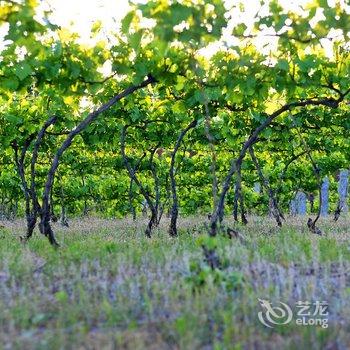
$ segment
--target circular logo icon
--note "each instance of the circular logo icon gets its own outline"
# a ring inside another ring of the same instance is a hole
[[[258,317],[260,322],[267,327],[272,328],[276,325],[283,325],[288,324],[292,320],[293,314],[291,308],[286,304],[282,302],[279,302],[279,306],[273,306],[270,301],[263,299],[258,299],[263,310],[263,311],[258,312]]]

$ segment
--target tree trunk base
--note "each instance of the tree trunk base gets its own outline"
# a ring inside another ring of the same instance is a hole
[[[31,216],[27,218],[27,231],[25,236],[20,236],[20,238],[21,242],[26,243],[32,237],[37,221],[37,219],[35,215],[31,215]]]
[[[308,227],[310,231],[311,232],[318,235],[322,235],[322,231],[317,227],[315,221],[314,221],[310,218],[309,217],[307,224]]]
[[[221,269],[222,265],[220,260],[217,254],[215,249],[208,249],[206,246],[202,245],[202,247],[204,254],[204,258],[205,262],[209,265],[212,270],[219,269]]]
[[[53,247],[57,248],[60,246],[56,240],[54,234],[54,233],[49,222],[47,222],[43,221],[45,222],[40,222],[39,227],[41,233],[47,237],[50,243]]]

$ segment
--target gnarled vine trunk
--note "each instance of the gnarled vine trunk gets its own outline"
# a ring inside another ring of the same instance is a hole
[[[260,166],[258,159],[257,159],[252,145],[249,149],[250,154],[253,162],[256,168],[261,182],[264,188],[268,195],[269,199],[269,208],[272,215],[275,219],[278,226],[281,227],[282,225],[282,221],[284,218],[278,206],[277,200],[268,180],[264,175]]]
[[[173,151],[171,157],[171,161],[169,173],[171,183],[172,203],[171,211],[170,213],[171,217],[170,221],[169,232],[170,236],[177,236],[177,230],[178,208],[178,201],[176,184],[175,173],[175,163],[176,155],[179,149],[183,139],[189,130],[197,126],[197,120],[193,120],[185,129],[181,131],[176,143]]]
[[[115,104],[122,99],[130,95],[136,91],[152,83],[157,82],[150,74],[145,81],[138,85],[131,86],[115,96],[96,110],[91,113],[72,130],[69,133],[67,137],[61,146],[57,151],[48,173],[43,195],[42,199],[42,203],[40,227],[41,233],[48,237],[51,244],[55,246],[59,246],[57,242],[50,224],[50,196],[56,171],[58,167],[62,156],[72,143],[74,138],[79,134],[96,119],[97,119],[100,114],[110,109]]]
[[[36,186],[36,165],[38,157],[38,153],[47,129],[57,121],[57,116],[53,116],[47,120],[36,136],[36,139],[33,148],[30,166],[30,185],[29,185],[26,177],[25,160],[27,152],[32,142],[35,138],[35,134],[32,134],[26,139],[22,148],[20,158],[18,152],[18,145],[16,140],[11,143],[15,154],[15,162],[17,169],[20,178],[25,199],[25,210],[27,225],[27,229],[26,236],[22,240],[27,240],[31,238],[37,222],[37,220],[41,210],[37,195]]]
[[[128,158],[125,151],[126,133],[127,130],[130,125],[127,125],[122,128],[120,140],[121,144],[121,155],[123,159],[123,162],[128,172],[130,178],[138,187],[147,204],[147,205],[151,212],[150,220],[149,221],[147,227],[145,231],[145,235],[150,238],[152,230],[157,224],[158,213],[159,203],[159,188],[156,186],[159,186],[158,181],[155,182],[156,192],[156,200],[154,204],[151,197],[149,193],[143,185],[136,174],[136,171],[138,166],[132,167]],[[154,154],[155,150],[154,148],[151,152],[150,162],[152,163]],[[151,165],[152,169],[152,175],[158,177],[155,173],[155,169],[153,165]],[[141,158],[141,161],[145,155],[145,153]]]
[[[346,94],[341,94],[337,101],[333,98],[313,99],[309,99],[301,101],[289,103],[280,108],[273,113],[267,116],[264,122],[251,133],[251,135],[244,144],[237,159],[232,160],[230,168],[223,184],[218,203],[210,220],[210,236],[216,236],[219,222],[221,223],[223,219],[225,198],[230,186],[232,178],[238,168],[240,163],[244,158],[248,149],[256,142],[259,134],[270,125],[273,120],[283,113],[297,107],[304,107],[310,105],[318,106],[319,105],[323,105],[332,108],[337,108],[339,104],[344,98]]]

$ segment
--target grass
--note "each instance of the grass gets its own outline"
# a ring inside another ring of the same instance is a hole
[[[184,349],[350,349],[350,279],[349,220],[344,218],[336,224],[327,219],[320,223],[325,235],[321,237],[309,234],[305,227],[305,219],[289,219],[282,229],[277,229],[271,219],[254,217],[247,226],[239,228],[246,238],[246,244],[220,237],[217,241],[217,250],[225,266],[223,271],[214,273],[206,268],[198,241],[200,237],[206,234],[202,227],[203,218],[189,218],[180,220],[180,237],[171,240],[166,233],[166,223],[162,224],[150,240],[143,236],[144,221],[86,219],[73,221],[69,229],[56,228],[58,238],[63,247],[57,251],[53,250],[44,238],[37,235],[25,246],[17,240],[24,227],[22,222],[5,222],[0,235],[0,349]],[[258,298],[285,302],[293,308],[297,301],[327,301],[329,305],[329,328],[319,326],[299,326],[294,323],[267,328],[259,322],[257,314],[261,311]]]

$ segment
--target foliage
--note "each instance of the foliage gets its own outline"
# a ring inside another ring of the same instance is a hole
[[[219,192],[226,202],[226,213],[230,212],[234,199],[233,192],[220,191],[226,180],[233,185],[227,174],[232,164],[241,157],[242,195],[248,211],[265,214],[268,210],[268,196],[255,194],[252,189],[259,178],[253,163],[245,154],[245,142],[252,141],[263,170],[284,211],[297,189],[316,195],[318,182],[305,149],[306,144],[322,174],[335,178],[339,169],[349,167],[349,24],[346,5],[340,2],[310,1],[300,13],[287,10],[277,1],[264,1],[252,24],[244,23],[244,4],[228,8],[223,1],[149,1],[144,4],[135,3],[121,23],[121,29],[112,33],[113,40],[100,40],[94,46],[82,44],[77,35],[50,22],[50,13],[45,13],[43,19],[36,16],[37,1],[25,0],[17,2],[1,1],[0,24],[7,27],[4,49],[0,53],[0,188],[4,212],[15,210],[19,215],[24,213],[24,202],[14,160],[13,142],[22,147],[28,139],[37,134],[48,117],[57,115],[57,122],[48,128],[39,150],[36,172],[37,193],[42,196],[52,159],[67,136],[94,109],[123,89],[142,83],[146,77],[152,77],[154,83],[136,91],[109,108],[77,135],[60,159],[61,163],[52,189],[51,208],[56,213],[63,205],[70,215],[79,215],[87,212],[116,217],[128,215],[132,211],[141,212],[144,196],[138,185],[130,178],[120,153],[120,132],[127,125],[126,156],[136,171],[139,181],[152,199],[156,197],[157,186],[163,210],[168,213],[171,206],[169,178],[170,158],[179,133],[193,120],[199,121],[196,128],[185,137],[175,158],[176,177],[180,214],[213,211],[216,204],[212,172],[214,160]],[[33,141],[29,146],[24,166],[29,175],[31,157],[34,151]],[[101,68],[110,63],[113,71],[103,76]],[[101,22],[92,27],[92,37],[100,31]],[[266,40],[269,50],[260,47],[258,42]],[[259,129],[257,138],[249,140],[253,133]],[[156,152],[152,163],[149,158],[155,148]],[[289,159],[302,154],[290,163]],[[334,193],[332,203],[337,204]]]

